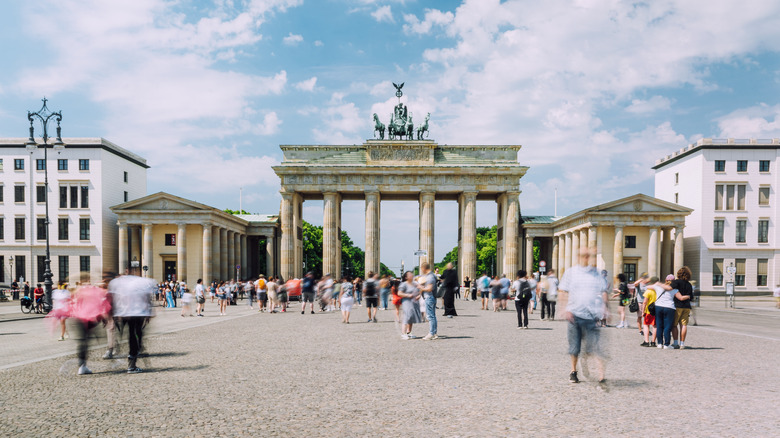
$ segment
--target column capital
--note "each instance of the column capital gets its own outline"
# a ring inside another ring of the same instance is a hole
[[[369,198],[376,199],[378,199],[380,195],[380,192],[377,190],[366,190],[368,191],[364,191],[364,193],[366,200],[369,200]]]
[[[517,190],[518,191],[512,190],[514,191],[509,191],[505,192],[508,198],[516,199],[519,198],[521,191]]]
[[[292,201],[293,195],[296,193],[293,191],[291,191],[283,189],[280,191],[281,197],[282,195],[283,200],[290,201]]]
[[[475,201],[478,193],[477,191],[466,191],[462,192],[462,194],[464,197],[466,201]]]
[[[420,197],[423,198],[431,197],[435,198],[435,191],[426,190],[420,192]]]
[[[338,196],[339,194],[339,192],[331,191],[326,191],[328,192],[323,192],[323,195],[326,196]]]

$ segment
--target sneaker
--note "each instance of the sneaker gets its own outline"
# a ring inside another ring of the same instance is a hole
[[[63,337],[62,335],[59,339],[58,337],[58,341],[64,341],[65,339],[64,335]]]
[[[657,344],[657,348],[662,349],[665,347],[661,344]]]
[[[105,354],[102,357],[102,359],[107,360],[113,359],[113,353],[111,350],[107,350]]]
[[[649,346],[652,347],[656,347],[656,343],[655,342],[651,342]]]
[[[676,349],[680,349],[680,346],[677,344],[675,344],[671,346],[671,348]]]
[[[311,314],[315,314],[315,313],[313,310],[309,313]]]
[[[427,341],[428,340],[432,340],[434,336],[433,335],[429,333],[429,334],[422,338],[422,339]]]
[[[679,346],[679,350],[680,349],[682,350],[686,348],[686,346],[682,344]]]
[[[622,322],[620,323],[619,324],[614,327],[619,329],[624,327],[624,325]]]
[[[522,327],[525,329],[526,329],[530,328],[527,326]]]
[[[401,339],[404,340],[408,340],[410,339],[409,335],[403,334],[405,335],[401,335]]]
[[[440,338],[437,334],[434,334],[432,338],[432,340],[436,340]]]
[[[301,314],[305,314],[305,311],[301,311]]]
[[[409,339],[417,339],[417,337],[413,335],[410,334],[408,335]]]
[[[607,380],[603,379],[598,381],[597,386],[598,389],[604,392],[609,392],[606,381]]]
[[[571,372],[569,378],[569,382],[574,383],[579,383],[579,380],[577,376],[577,372],[576,371],[572,371],[574,372]]]
[[[78,370],[77,374],[80,375],[85,375],[92,374],[92,371],[85,365],[81,365]]]
[[[668,345],[664,345],[663,348],[664,350],[673,349],[672,347]],[[660,346],[659,347],[660,349]]]
[[[135,374],[143,372],[144,371],[140,368],[136,367],[130,367],[127,369],[127,373],[130,374]]]
[[[639,345],[642,347],[649,347],[650,345],[651,344],[647,342],[643,342],[643,343]]]
[[[376,318],[373,318],[373,322],[376,323],[378,322]]]

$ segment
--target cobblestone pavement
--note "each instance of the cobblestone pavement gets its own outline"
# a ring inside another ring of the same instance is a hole
[[[603,329],[609,359],[606,393],[588,380],[576,385],[568,383],[565,322],[540,321],[538,311],[531,316],[531,330],[516,330],[516,313],[480,312],[478,303],[457,301],[459,318],[439,318],[440,341],[401,340],[391,311],[379,311],[379,323],[366,323],[365,308],[354,307],[350,325],[341,324],[337,313],[302,315],[296,305],[286,314],[262,314],[232,307],[228,317],[180,318],[177,310],[158,313],[145,344],[150,356],[138,363],[146,372],[135,375],[125,374],[126,360],[100,361],[101,349],[92,350],[89,364],[95,375],[75,376],[76,361],[72,354],[39,361],[56,348],[76,348],[71,341],[38,340],[36,350],[24,352],[32,363],[0,370],[0,436],[348,436],[592,436],[641,435],[716,436],[772,436],[777,434],[776,405],[780,395],[780,372],[776,364],[780,351],[780,314],[765,305],[766,313],[741,315],[713,309],[698,312],[699,327],[691,327],[686,351],[641,348],[637,329]],[[0,351],[4,356],[12,344],[25,341],[7,330],[43,325],[39,319],[0,323]],[[750,323],[768,333],[750,337]],[[426,335],[427,323],[415,326],[413,334]],[[738,317],[724,325],[719,322],[726,314]]]

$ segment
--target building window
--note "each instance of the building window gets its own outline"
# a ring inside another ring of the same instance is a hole
[[[129,195],[127,191],[125,191],[123,192],[124,202],[128,202],[129,200]]]
[[[80,240],[85,241],[90,240],[90,218],[79,218],[79,234]]]
[[[712,273],[713,271],[712,280],[712,286],[723,286],[723,259],[721,258],[719,259],[713,259],[713,264]]]
[[[628,282],[632,282],[636,281],[636,266],[638,266],[634,263],[626,263],[623,267],[623,272],[625,275]]]
[[[0,256],[0,266],[4,268],[0,269],[0,283],[4,283],[5,281],[5,268],[4,270],[5,263],[4,256]]]
[[[22,255],[18,255],[14,257],[15,275],[15,280],[19,281],[26,276],[26,257]]]
[[[89,170],[89,159],[79,159],[79,170],[86,171],[84,170]]]
[[[24,159],[14,159],[14,170],[24,170]]]
[[[3,203],[4,201],[4,185],[0,184],[0,203]]]
[[[37,282],[41,283],[45,281],[44,277],[45,269],[45,265],[46,257],[44,256],[37,256]]]
[[[68,170],[68,160],[66,159],[59,159],[57,160],[58,164],[58,170]]]
[[[176,246],[176,234],[165,234],[165,246]]]
[[[737,185],[731,184],[726,185],[722,184],[718,184],[715,191],[716,195],[715,204],[715,210],[728,210],[739,210],[744,211],[746,208],[746,185],[742,184]]]
[[[748,170],[748,161],[746,160],[738,160],[737,163],[737,171],[740,172],[747,172]]]
[[[43,185],[40,185],[36,186],[36,202],[40,203],[44,203],[46,200],[46,193],[45,188],[47,188]]]
[[[70,208],[78,208],[78,186],[71,186],[70,189]]]
[[[760,160],[759,163],[759,171],[762,172],[769,172],[770,165],[770,161],[768,160]]]
[[[68,191],[66,186],[60,186],[59,189],[59,208],[63,209],[68,207],[67,206],[67,191]]]
[[[18,203],[24,203],[25,199],[25,193],[24,186],[18,185],[14,187],[14,201]]]
[[[757,259],[757,286],[767,286],[768,282],[768,277],[767,273],[768,269],[768,259]]]
[[[734,282],[736,286],[745,286],[745,259],[735,259],[735,263],[736,271]]]
[[[679,182],[679,173],[675,173],[675,184],[678,184]]]
[[[636,248],[636,236],[631,236],[627,235],[626,237],[625,235],[625,248]]]
[[[746,230],[747,220],[736,220],[736,243],[746,243]]]
[[[770,187],[759,187],[758,192],[759,195],[758,204],[764,206],[769,205]]]
[[[79,259],[80,272],[85,273],[89,273],[91,270],[90,256],[80,256]]]
[[[68,226],[69,226],[69,218],[58,218],[58,240],[68,240],[69,238]]]
[[[4,218],[2,217],[0,217],[0,241],[4,240]],[[4,271],[3,270],[2,268],[2,264],[0,264],[0,272]]]
[[[0,171],[3,171],[3,159],[0,159]],[[1,270],[0,270],[1,273],[3,271]],[[2,280],[0,280],[0,281],[4,281]]]
[[[88,197],[89,191],[88,186],[81,186],[81,200],[80,207],[83,208],[89,208],[89,195]]]
[[[768,243],[768,238],[769,220],[763,219],[758,221],[758,243]]]
[[[37,218],[36,222],[37,236],[37,240],[45,240],[46,238],[46,229],[47,231],[46,223],[46,219],[44,218]]]
[[[725,160],[716,160],[715,163],[715,172],[724,172],[725,170]]]
[[[25,240],[25,218],[21,217],[17,217],[16,219],[15,217],[15,240]]]
[[[60,284],[69,282],[69,256],[58,256],[58,278]]]
[[[714,221],[713,242],[718,243],[723,243],[724,239],[724,220],[720,219]]]
[[[128,173],[126,170],[123,174],[123,181],[126,183],[128,183]]]
[[[46,168],[46,161],[42,159],[36,159],[36,170],[45,170]]]
[[[674,202],[677,204],[679,204],[679,193],[675,193],[674,196]]]

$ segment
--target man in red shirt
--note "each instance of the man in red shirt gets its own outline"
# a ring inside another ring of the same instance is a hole
[[[36,308],[41,309],[42,300],[44,295],[44,291],[41,287],[41,284],[39,283],[32,293],[34,293],[34,297]]]

